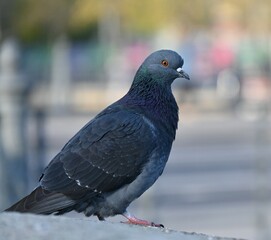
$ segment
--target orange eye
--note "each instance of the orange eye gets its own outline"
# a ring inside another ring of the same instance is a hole
[[[161,64],[165,67],[168,67],[169,63],[167,60],[162,60]]]

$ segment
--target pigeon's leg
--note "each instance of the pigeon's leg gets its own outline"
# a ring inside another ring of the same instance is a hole
[[[105,218],[97,214],[97,216],[100,222],[101,221],[105,221]]]
[[[134,216],[127,211],[126,211],[122,214],[126,219],[127,217],[128,221],[123,223],[132,224],[146,226],[160,227],[163,228],[165,227],[161,224],[155,224],[155,223],[144,220],[139,219]]]

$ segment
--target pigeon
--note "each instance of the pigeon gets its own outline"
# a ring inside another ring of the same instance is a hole
[[[25,213],[60,215],[72,211],[82,212],[87,216],[97,216],[101,221],[110,216],[122,215],[127,219],[126,223],[139,225],[161,227],[163,225],[136,218],[127,209],[131,202],[140,197],[147,189],[151,187],[162,173],[166,164],[175,138],[178,121],[178,106],[172,92],[171,85],[176,78],[190,79],[188,74],[183,71],[184,60],[179,54],[171,50],[159,50],[149,55],[144,61],[137,71],[129,91],[120,99],[106,108],[90,121],[76,134],[66,144],[59,153],[55,156],[44,170],[39,180],[39,185],[28,195],[4,211],[13,211]]]

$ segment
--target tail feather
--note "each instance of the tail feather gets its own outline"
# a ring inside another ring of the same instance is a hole
[[[57,212],[66,212],[65,209],[69,209],[70,212],[72,210],[72,206],[76,204],[75,200],[69,198],[63,194],[61,193],[50,192],[41,188],[42,187],[38,187],[31,193],[4,211],[26,212],[38,214],[49,214]]]

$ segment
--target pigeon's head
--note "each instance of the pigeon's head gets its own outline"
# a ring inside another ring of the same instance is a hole
[[[153,53],[149,56],[146,59],[141,66],[139,70],[141,74],[149,76],[152,79],[157,81],[171,84],[176,78],[184,78],[188,80],[190,79],[188,74],[183,71],[182,68],[184,61],[182,57],[177,53],[171,50],[160,50]]]

